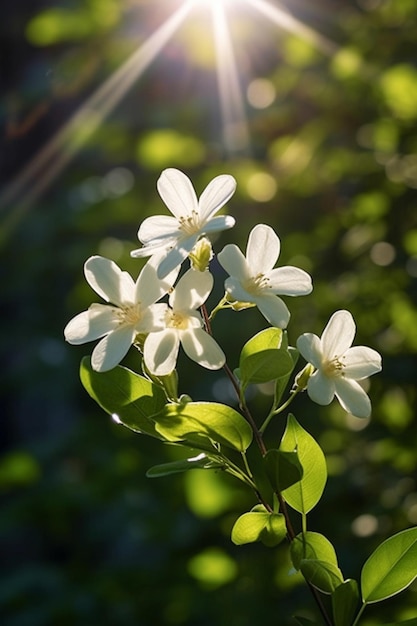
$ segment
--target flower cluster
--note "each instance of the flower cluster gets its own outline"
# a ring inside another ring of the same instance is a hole
[[[225,366],[225,355],[208,328],[205,304],[213,288],[214,279],[208,268],[213,254],[208,235],[234,227],[235,221],[232,216],[216,215],[232,196],[236,187],[236,180],[230,175],[220,175],[213,179],[198,199],[190,179],[179,170],[171,168],[162,172],[157,184],[158,193],[173,216],[150,216],[141,223],[138,234],[142,247],[132,252],[132,257],[150,257],[142,269],[136,281],[112,261],[99,256],[90,257],[84,265],[85,279],[106,304],[94,304],[71,320],[64,330],[66,340],[74,345],[99,340],[91,356],[92,368],[99,372],[108,371],[120,363],[132,345],[140,347],[146,369],[155,376],[167,376],[175,370],[180,344],[188,357],[207,369],[216,370]],[[290,318],[290,312],[280,296],[307,296],[312,290],[311,277],[303,270],[290,266],[275,268],[280,252],[280,241],[272,227],[259,223],[250,232],[245,254],[234,244],[226,245],[216,258],[229,276],[225,281],[225,296],[215,310],[230,307],[238,310],[255,305],[272,326],[285,330]],[[371,348],[351,346],[355,331],[354,321],[348,311],[339,311],[332,316],[321,338],[307,332],[298,339],[297,349],[311,365],[306,387],[310,398],[320,404],[328,404],[336,396],[345,410],[365,418],[370,412],[370,400],[358,381],[381,370],[381,356]],[[181,266],[188,257],[191,267],[180,275]]]

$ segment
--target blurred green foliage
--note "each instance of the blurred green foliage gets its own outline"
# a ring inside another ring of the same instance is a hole
[[[221,113],[216,66],[225,68],[226,55],[217,57],[212,42],[208,9],[196,8],[94,133],[79,125],[79,145],[56,177],[45,167],[28,187],[22,178],[11,201],[2,204],[2,294],[4,313],[1,335],[4,363],[1,383],[4,433],[0,466],[0,489],[2,494],[0,615],[8,626],[41,626],[52,624],[250,626],[261,619],[291,625],[294,612],[314,619],[314,608],[298,575],[292,575],[286,547],[232,546],[229,535],[236,517],[256,503],[226,476],[201,471],[155,480],[144,478],[151,465],[179,458],[176,448],[135,436],[112,423],[85,394],[78,380],[79,359],[89,350],[64,345],[62,330],[68,320],[95,300],[81,273],[84,260],[95,253],[108,256],[135,275],[141,262],[130,258],[139,224],[148,215],[167,212],[156,192],[156,180],[164,166],[179,167],[191,177],[199,194],[214,174],[231,173],[239,186],[228,206],[238,225],[216,242],[217,248],[230,240],[244,246],[252,225],[262,221],[274,227],[282,240],[281,264],[295,264],[313,274],[314,294],[291,301],[290,342],[307,330],[320,334],[333,310],[349,308],[357,323],[356,343],[372,346],[383,355],[384,372],[370,381],[374,415],[369,423],[346,416],[336,404],[323,409],[300,397],[292,411],[327,453],[330,478],[319,510],[311,512],[310,529],[326,534],[338,550],[339,563],[346,576],[357,577],[367,556],[385,537],[417,523],[417,432],[416,428],[417,296],[417,135],[416,0],[343,0],[336,11],[331,0],[283,3],[298,18],[335,44],[327,53],[300,34],[289,33],[253,9],[237,2],[229,10],[229,21],[250,143],[228,144]],[[2,23],[5,85],[1,112],[5,130],[2,180],[5,187],[30,165],[72,115],[181,4],[179,0],[127,2],[97,1],[9,3]],[[255,309],[236,313],[228,311],[216,317],[213,330],[235,368],[242,344],[265,325]],[[180,363],[180,390],[196,399],[235,403],[222,373],[208,374],[184,359]],[[363,626],[417,617],[417,588],[415,584],[403,596],[367,611]],[[252,389],[251,408],[263,418],[268,402],[268,384]],[[219,284],[212,303],[221,297],[221,269],[213,266]],[[271,439],[283,433],[279,421],[271,430]],[[124,361],[135,370],[134,351]],[[50,180],[39,193],[36,187],[51,173]],[[70,149],[64,142],[57,155]]]

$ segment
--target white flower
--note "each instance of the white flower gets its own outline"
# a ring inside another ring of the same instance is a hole
[[[166,326],[164,330],[150,333],[147,337],[144,344],[144,357],[145,363],[150,372],[158,376],[167,375],[175,369],[180,343],[187,356],[205,368],[213,370],[219,369],[225,364],[225,357],[223,352],[216,342],[203,328],[203,319],[196,309],[204,303],[213,288],[213,277],[208,271],[202,272],[190,269],[182,277],[169,297],[169,303],[172,308],[166,312]]]
[[[336,395],[343,409],[357,417],[368,417],[371,412],[371,404],[369,398],[364,390],[357,381],[381,371],[381,357],[378,352],[368,347],[362,346],[351,347],[356,331],[355,323],[351,314],[345,310],[334,312],[320,338],[314,334],[308,333],[301,335],[297,341],[297,348],[305,359],[317,369],[309,379],[307,385],[307,392],[311,399],[321,405],[328,405]]]
[[[157,183],[158,192],[173,216],[152,216],[145,219],[139,228],[138,238],[145,246],[130,253],[132,257],[141,257],[165,253],[165,258],[163,258],[158,268],[158,277],[163,278],[184,261],[192,250],[199,238],[206,234],[224,230],[233,227],[236,221],[230,216],[214,216],[233,194],[236,187],[236,180],[231,175],[220,175],[213,179],[206,188],[198,200],[190,179],[182,172],[176,169],[170,168],[163,171]]]
[[[138,333],[148,333],[162,328],[167,308],[166,304],[153,304],[169,291],[179,272],[174,272],[164,280],[157,279],[156,260],[151,259],[143,268],[136,282],[132,278],[127,272],[123,271],[111,260],[98,256],[92,256],[85,262],[84,271],[87,282],[104,300],[113,304],[92,304],[89,309],[79,314],[68,323],[64,331],[65,338],[69,343],[77,345],[102,338],[93,351],[91,361],[93,369],[100,372],[107,371],[118,365],[133,344]]]
[[[289,310],[278,295],[296,296],[309,294],[312,290],[312,284],[311,277],[303,270],[290,266],[273,269],[280,253],[280,240],[271,227],[263,224],[259,224],[254,227],[249,235],[245,257],[239,248],[233,244],[226,245],[218,256],[218,260],[230,276],[225,282],[225,288],[228,295],[236,301],[252,303],[256,305],[265,318],[275,327],[286,328],[290,317]]]

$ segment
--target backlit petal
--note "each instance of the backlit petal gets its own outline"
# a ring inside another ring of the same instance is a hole
[[[89,309],[79,314],[70,321],[66,326],[64,330],[65,340],[74,345],[84,344],[102,337],[119,326],[120,320],[117,315],[117,309],[107,305],[93,304]]]
[[[211,219],[201,228],[201,233],[207,234],[221,231],[226,230],[232,228],[235,224],[235,219],[231,216],[228,215],[224,216],[218,216]]]
[[[279,257],[280,251],[280,240],[272,228],[264,224],[259,224],[252,229],[249,235],[246,253],[247,262],[249,266],[252,275],[254,276],[260,273],[264,274],[268,272],[273,268]]]
[[[322,363],[322,353],[321,342],[318,336],[314,334],[310,333],[305,333],[299,337],[296,344],[298,349],[300,353],[307,362],[312,364],[316,368],[320,368]]]
[[[250,276],[250,271],[245,257],[239,248],[233,244],[227,244],[217,256],[218,261],[230,276],[242,281],[248,280]]]
[[[171,249],[159,264],[157,271],[158,278],[163,279],[171,273],[178,269],[181,264],[188,256],[197,241],[199,234],[184,237],[181,241],[177,242],[173,249]]]
[[[136,334],[132,326],[121,326],[103,338],[94,349],[91,358],[92,368],[99,372],[104,372],[110,370],[120,363],[128,351],[134,340]]]
[[[152,374],[159,376],[167,375],[172,372],[175,368],[180,344],[178,334],[175,330],[167,329],[156,333],[150,333],[147,337],[144,344],[144,358],[146,366]]]
[[[178,266],[163,279],[159,279],[157,275],[157,269],[160,263],[161,256],[153,256],[143,267],[136,282],[135,302],[141,302],[142,306],[146,307],[154,303],[165,295],[172,287],[179,273],[180,266]]]
[[[199,210],[200,220],[203,222],[207,221],[213,215],[227,202],[234,193],[236,188],[236,181],[231,175],[219,175],[212,180],[207,186],[201,195],[199,201]]]
[[[135,284],[132,278],[127,272],[123,271],[112,261],[100,256],[93,256],[88,259],[84,266],[84,271],[87,281],[97,294],[107,301],[120,306],[124,304],[134,302]]]
[[[259,310],[271,325],[283,329],[287,327],[290,317],[290,313],[286,305],[278,296],[272,295],[267,295],[265,296],[253,297],[252,300],[257,306]]]
[[[198,201],[192,184],[189,178],[181,171],[173,168],[168,168],[163,171],[157,182],[157,188],[160,195],[169,210],[177,219],[191,215],[192,212],[198,213]]]
[[[312,281],[310,275],[303,270],[292,266],[285,266],[271,270],[267,275],[269,282],[269,286],[273,293],[290,296],[308,295],[312,290]]]
[[[145,245],[156,240],[164,240],[178,237],[181,233],[179,226],[178,220],[171,216],[162,216],[152,216],[145,219],[141,224],[138,231],[138,239]]]
[[[202,329],[195,329],[193,330],[183,331],[180,335],[183,348],[188,357],[207,369],[214,370],[220,369],[225,364],[225,355],[215,340],[206,332]]]
[[[342,378],[335,379],[336,395],[343,409],[357,417],[364,418],[369,417],[371,413],[371,403],[369,398],[359,383],[353,380],[341,377]]]
[[[199,308],[207,299],[213,287],[213,277],[209,271],[201,272],[191,269],[182,276],[169,298],[169,302],[172,308],[178,310],[185,311]]]
[[[363,346],[357,346],[347,350],[343,359],[344,371],[345,377],[357,380],[363,379],[381,371],[382,367],[381,358],[380,354],[371,348]]]
[[[323,354],[326,359],[331,360],[336,356],[342,356],[352,344],[355,335],[356,327],[352,315],[347,310],[339,310],[332,315],[323,333],[321,338],[323,350]]]
[[[334,378],[328,378],[320,371],[316,371],[309,379],[307,385],[307,391],[310,398],[315,402],[321,405],[328,405],[333,400],[335,393],[335,387]]]

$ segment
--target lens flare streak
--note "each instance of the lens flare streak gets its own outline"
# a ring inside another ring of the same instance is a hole
[[[212,4],[213,32],[216,54],[216,66],[220,104],[222,113],[224,140],[227,151],[231,153],[246,151],[249,145],[249,134],[245,112],[244,100],[239,81],[239,77],[231,38],[224,7],[220,3]]]
[[[89,138],[105,119],[115,108],[135,82],[144,72],[165,46],[188,16],[192,3],[190,1],[184,4],[161,25],[124,63],[118,70],[114,72],[72,116],[68,121],[9,185],[0,196],[0,209],[4,209],[12,203],[15,205],[3,232],[3,236],[56,178],[80,150]]]

